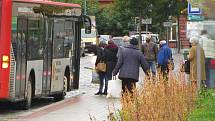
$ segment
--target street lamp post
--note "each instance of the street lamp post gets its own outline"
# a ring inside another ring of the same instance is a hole
[[[140,51],[142,48],[142,38],[141,33],[142,29],[141,31],[142,19],[142,14],[141,9],[140,7],[140,11],[139,22],[139,42],[138,43],[140,44],[138,44]]]
[[[84,0],[84,15],[88,14],[87,13],[86,6],[86,0]]]

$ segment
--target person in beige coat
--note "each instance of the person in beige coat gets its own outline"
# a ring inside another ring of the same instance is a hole
[[[188,59],[190,62],[190,79],[191,83],[196,85],[198,88],[199,89],[201,84],[206,80],[205,62],[205,55],[204,51],[200,45],[199,47],[199,39],[196,37],[192,37],[190,40],[192,46],[189,53],[188,58]],[[197,62],[197,48],[201,49],[200,50],[200,61],[201,62]],[[200,68],[201,70],[200,69],[201,76],[198,76],[197,73],[197,64],[199,63],[200,64]],[[201,77],[199,80],[198,77]],[[199,81],[201,82],[198,82]]]

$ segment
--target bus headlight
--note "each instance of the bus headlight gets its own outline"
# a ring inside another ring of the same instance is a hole
[[[2,56],[2,61],[5,62],[9,62],[9,57],[5,55]]]
[[[5,69],[9,67],[9,63],[7,62],[2,62],[2,68]]]
[[[2,68],[5,69],[9,67],[9,56],[5,55],[3,55],[2,58]]]

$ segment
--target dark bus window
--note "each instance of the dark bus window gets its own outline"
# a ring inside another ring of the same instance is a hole
[[[17,48],[17,17],[12,17],[12,36],[11,34],[12,38],[11,36],[12,40],[12,45],[15,58],[16,60]]]
[[[41,24],[39,19],[29,19],[28,22],[28,34],[27,45],[28,59],[32,60],[33,59],[42,59],[43,48],[42,33],[40,28],[40,24]]]
[[[72,21],[66,21],[65,24],[65,29],[66,35],[64,41],[64,55],[65,57],[69,57],[69,54],[73,54],[73,52],[74,46],[73,48],[75,40],[73,23]]]
[[[54,28],[53,43],[53,58],[63,58],[64,54],[64,41],[66,34],[66,33],[64,29],[64,25],[65,21],[60,19],[56,19],[58,20],[54,20]]]

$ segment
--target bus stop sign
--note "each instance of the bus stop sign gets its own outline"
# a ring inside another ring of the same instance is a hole
[[[188,15],[194,14],[196,15],[199,14],[197,15],[201,14],[201,9],[196,7],[193,7],[189,2],[188,5]]]

